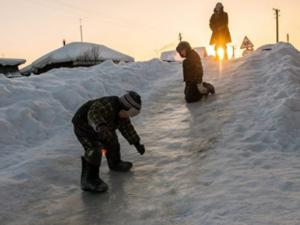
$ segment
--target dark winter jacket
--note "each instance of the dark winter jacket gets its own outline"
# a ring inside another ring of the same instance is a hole
[[[197,52],[191,49],[192,50],[187,51],[187,56],[185,60],[183,62],[183,71],[184,81],[187,82],[192,82],[201,83],[202,81],[203,74],[203,70],[201,61],[200,57]]]
[[[211,17],[210,20],[210,27],[213,32],[210,41],[210,45],[214,45],[214,44],[218,46],[226,46],[226,44],[231,42],[231,37],[228,26],[228,15],[226,12],[222,11],[219,13],[218,13],[215,11]]]
[[[129,119],[121,119],[118,114],[123,109],[118,96],[112,96],[110,97],[105,97],[94,100],[89,101],[80,107],[73,117],[72,121],[76,130],[76,127],[80,127],[80,129],[86,130],[87,133],[95,133],[95,132],[90,124],[93,123],[96,127],[100,125],[105,125],[114,132],[117,128],[127,141],[131,144],[135,144],[140,142],[140,137],[139,137]]]

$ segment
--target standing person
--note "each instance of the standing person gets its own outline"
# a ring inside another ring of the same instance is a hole
[[[138,115],[141,109],[141,98],[135,91],[130,91],[121,97],[113,96],[109,96],[89,101],[82,105],[75,114],[72,120],[74,127],[74,132],[77,138],[82,145],[85,152],[82,158],[81,188],[85,191],[96,192],[104,192],[108,190],[108,185],[99,178],[99,170],[102,156],[101,149],[107,150],[106,155],[109,168],[112,170],[120,172],[127,172],[132,168],[133,163],[121,160],[120,146],[116,132],[117,128],[128,142],[135,147],[140,154],[143,155],[145,151],[144,145],[140,144],[140,138],[131,123],[129,118]]]
[[[189,43],[185,41],[181,41],[177,46],[176,50],[182,58],[185,58],[183,62],[183,79],[185,83],[185,90],[184,90],[186,102],[190,103],[199,101],[203,96],[207,96],[209,94],[214,94],[215,92],[214,87],[210,84],[203,81],[203,70],[202,66],[201,59],[198,53],[192,49]]]
[[[228,26],[228,14],[224,11],[224,7],[222,3],[218,2],[220,3],[217,3],[214,9],[214,12],[210,19],[210,28],[213,32],[210,40],[210,45],[215,45],[215,47],[216,53],[219,48],[221,48],[224,50],[224,58],[226,59],[228,58],[227,53],[227,44],[231,42],[231,37]]]

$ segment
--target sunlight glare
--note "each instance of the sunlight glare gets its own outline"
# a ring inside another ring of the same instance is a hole
[[[206,47],[207,52],[208,56],[216,56],[216,51],[215,53],[214,45],[210,45]]]
[[[233,59],[234,57],[234,52],[233,47],[235,46],[231,45],[227,45],[227,53],[228,59]]]
[[[217,53],[219,60],[223,60],[224,58],[225,52],[224,54],[224,49],[222,48],[218,48],[217,51]]]

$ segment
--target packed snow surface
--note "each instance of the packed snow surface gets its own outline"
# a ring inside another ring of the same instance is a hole
[[[96,224],[164,225],[168,224],[207,225],[300,225],[300,53],[290,45],[281,43],[261,48],[244,58],[221,65],[212,61],[204,60],[205,80],[215,85],[217,94],[194,104],[185,104],[183,97],[182,69],[180,63],[167,63],[156,60],[118,65],[108,62],[89,68],[57,69],[39,76],[16,79],[0,78],[0,210],[1,224],[13,225]],[[82,149],[72,132],[71,118],[78,107],[89,99],[107,95],[119,95],[130,89],[140,92],[143,98],[143,112],[133,122],[147,148],[145,155],[141,156],[120,137],[123,158],[134,163],[133,171],[125,174],[108,171],[106,160],[101,165],[101,177],[109,184],[109,193],[98,195],[82,192],[79,185],[81,167],[80,160]]]

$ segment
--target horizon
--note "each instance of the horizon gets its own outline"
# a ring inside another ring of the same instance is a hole
[[[113,0],[109,2],[90,0],[84,2],[80,0],[56,0],[49,2],[41,0],[30,0],[25,2],[18,0],[2,3],[1,26],[4,31],[0,38],[2,46],[0,53],[2,58],[26,58],[26,65],[49,52],[61,47],[64,39],[67,43],[80,42],[80,18],[82,19],[83,41],[103,45],[134,57],[137,62],[159,57],[162,51],[173,50],[177,45],[179,32],[183,33],[183,40],[189,41],[193,47],[208,47],[209,40],[212,32],[209,28],[209,20],[215,5],[218,1],[191,0],[184,3],[167,0],[163,2],[155,1],[150,2],[133,0],[129,3]],[[280,30],[280,41],[286,42],[287,32],[290,36],[290,43],[299,50],[300,44],[300,30],[295,29],[300,26],[300,21],[296,19],[300,2],[296,0],[288,0],[284,2],[277,0],[270,0],[245,2],[242,7],[234,0],[223,0],[224,10],[229,14],[229,27],[234,45],[237,51],[237,56],[241,55],[240,46],[245,35],[254,43],[256,49],[265,44],[272,44],[276,42],[275,19],[273,8],[280,8],[279,26]]]

